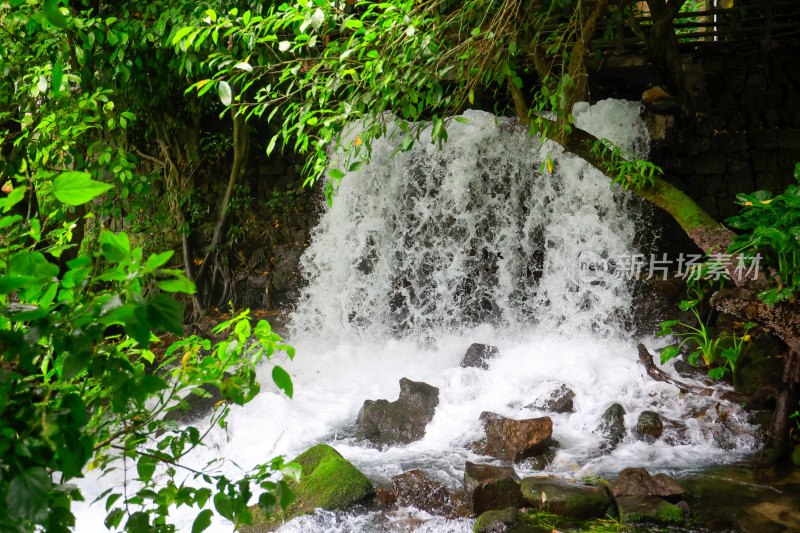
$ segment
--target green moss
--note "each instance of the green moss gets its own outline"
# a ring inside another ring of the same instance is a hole
[[[316,508],[330,510],[345,509],[362,502],[373,496],[375,491],[372,485],[364,475],[334,449],[326,444],[318,444],[304,452],[292,461],[302,467],[301,479],[299,483],[290,483],[295,499],[286,509],[277,511],[268,518],[255,506],[251,508],[254,518],[252,527],[242,526],[240,530],[246,533],[259,533],[274,530],[284,522],[301,515],[313,513]]]
[[[621,497],[617,498],[620,520],[622,523],[652,522],[666,524],[673,524],[683,522],[683,513],[681,509],[665,500],[655,496],[633,496],[631,497]]]

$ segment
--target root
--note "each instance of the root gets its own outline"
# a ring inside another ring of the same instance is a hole
[[[653,361],[653,357],[643,344],[638,344],[639,358],[645,367],[647,374],[655,380],[668,383],[677,387],[680,391],[684,393],[717,398],[734,403],[746,403],[750,398],[734,391],[727,391],[721,392],[712,388],[705,387],[694,385],[684,383],[675,379],[658,367]]]

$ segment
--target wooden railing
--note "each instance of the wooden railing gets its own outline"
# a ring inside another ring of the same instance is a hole
[[[703,47],[748,47],[759,46],[769,48],[786,44],[800,42],[800,0],[779,0],[753,1],[733,0],[731,6],[726,8],[720,7],[730,0],[708,0],[702,10],[682,12],[673,20],[680,47],[684,49],[695,49]],[[615,49],[619,51],[641,48],[641,40],[626,26],[620,25],[612,30],[614,36],[613,40],[598,41],[596,45],[604,49]],[[644,12],[635,19],[645,28],[652,23],[648,13]]]

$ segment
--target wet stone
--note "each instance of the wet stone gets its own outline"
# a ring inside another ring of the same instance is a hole
[[[561,385],[559,388],[554,390],[548,399],[536,401],[525,407],[530,408],[537,409],[561,414],[566,413],[574,413],[574,403],[575,393],[565,385]]]
[[[672,501],[678,501],[683,498],[684,490],[673,479],[664,474],[650,475],[645,468],[626,468],[619,473],[615,481],[608,487],[615,498],[622,496],[656,496],[668,499]]]
[[[438,401],[439,389],[422,382],[415,382],[403,377],[400,381],[401,391],[398,400],[392,402],[382,399],[376,401],[368,400],[364,402],[357,419],[357,438],[368,440],[376,444],[385,445],[406,444],[421,439],[425,434],[426,426],[432,420]]]
[[[597,431],[601,433],[606,437],[606,442],[601,447],[615,449],[625,436],[627,432],[624,422],[625,409],[618,403],[614,403],[605,411],[598,426]]]
[[[487,360],[495,358],[499,355],[499,351],[497,347],[485,344],[473,343],[467,350],[460,364],[461,368],[476,367],[474,368],[488,369],[488,365]]]
[[[594,486],[552,477],[529,477],[522,480],[522,495],[530,506],[540,509],[550,513],[568,517],[585,519],[604,516],[611,502],[610,496],[604,486]]]
[[[552,420],[548,417],[518,420],[507,418],[491,412],[483,412],[479,418],[483,423],[486,439],[485,453],[502,460],[509,461],[519,461],[545,451],[550,444],[552,432]]]
[[[659,414],[652,411],[644,411],[638,416],[637,429],[637,438],[646,442],[653,442],[661,437],[664,427],[662,420]]]

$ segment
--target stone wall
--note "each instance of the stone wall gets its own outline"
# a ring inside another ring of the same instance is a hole
[[[793,170],[800,157],[800,48],[776,50],[766,53],[716,55],[686,60],[686,67],[696,104],[696,118],[678,118],[664,140],[655,142],[651,156],[679,187],[715,218],[722,220],[737,213],[739,208],[734,202],[737,193],[764,189],[781,193],[787,185],[794,183]]]

